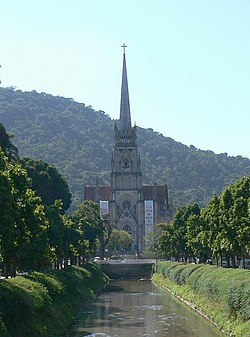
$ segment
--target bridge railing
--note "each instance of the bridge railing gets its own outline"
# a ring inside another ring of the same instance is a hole
[[[155,264],[156,262],[156,260],[154,259],[124,259],[120,260],[103,260],[95,261],[101,264]]]

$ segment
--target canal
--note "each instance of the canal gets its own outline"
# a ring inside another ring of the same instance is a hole
[[[176,299],[170,294],[163,292],[158,288],[154,287],[151,281],[147,280],[113,280],[104,291],[88,309],[82,314],[80,314],[73,327],[71,332],[70,337],[81,337],[85,336],[92,337],[191,337],[222,337],[223,335],[210,323],[187,306]]]

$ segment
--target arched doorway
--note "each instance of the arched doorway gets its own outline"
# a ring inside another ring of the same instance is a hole
[[[122,229],[130,234],[132,234],[132,230],[130,226],[127,224],[125,225],[124,225]]]
[[[133,220],[134,219],[128,218],[124,218],[119,222],[118,227],[119,225],[119,229],[123,230],[129,233],[133,237],[133,241],[129,250],[132,251],[136,251],[137,249],[137,240],[136,225]]]

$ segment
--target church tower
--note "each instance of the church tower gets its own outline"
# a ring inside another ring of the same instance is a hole
[[[127,74],[126,64],[125,45],[123,45],[124,50],[123,55],[122,83],[121,90],[120,113],[120,117],[114,128],[114,145],[111,164],[111,179],[112,199],[110,206],[111,216],[118,229],[121,229],[126,231],[133,235],[134,241],[132,250],[142,250],[143,244],[143,203],[141,199],[142,189],[142,184],[141,161],[137,149],[137,130],[136,126],[131,127],[131,118],[129,96]]]
[[[154,225],[158,223],[168,221],[169,217],[168,189],[167,185],[143,185],[142,181],[141,164],[140,155],[137,148],[137,127],[131,125],[131,118],[126,64],[125,45],[123,45],[123,60],[120,111],[120,116],[114,127],[114,144],[112,153],[110,182],[110,186],[100,186],[98,182],[96,186],[85,186],[84,195],[84,200],[92,200],[100,204],[100,208],[101,214],[108,214],[113,227],[129,232],[133,237],[133,243],[131,247],[131,252],[143,252],[148,235],[154,233]]]

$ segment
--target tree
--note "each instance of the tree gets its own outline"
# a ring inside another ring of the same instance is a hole
[[[207,206],[201,210],[197,204],[182,207],[178,209],[170,225],[162,224],[162,233],[159,239],[159,250],[167,257],[173,257],[178,260],[181,259],[186,261],[188,257],[192,256],[193,258],[197,257],[203,262],[210,257],[214,257],[222,262],[222,258],[226,257],[228,268],[232,262],[232,267],[236,267],[236,256],[244,257],[250,253],[250,175],[240,179],[226,188],[219,198],[215,193]]]
[[[10,250],[12,245],[15,228],[15,220],[16,206],[14,202],[14,197],[12,192],[13,188],[12,182],[10,178],[8,169],[9,167],[8,163],[7,158],[4,154],[0,148],[0,256],[6,270],[8,261],[10,263],[11,256],[11,252]]]
[[[233,204],[230,213],[231,222],[231,226],[235,232],[236,235],[231,242],[234,253],[243,257],[250,252],[250,191],[250,176],[246,176],[232,184],[230,187],[233,198]]]
[[[147,234],[145,238],[145,242],[146,246],[144,252],[147,256],[154,258],[158,258],[157,257],[159,254],[159,245],[158,240],[162,232],[162,224],[154,224],[151,231]]]
[[[80,236],[78,243],[77,249],[77,253],[79,257],[83,257],[83,260],[86,260],[87,257],[95,252],[98,244],[98,240],[102,234],[103,228],[103,222],[100,215],[100,210],[99,205],[91,201],[87,200],[78,206],[77,210],[73,212],[72,219],[74,224],[74,228],[79,232]]]
[[[79,244],[81,244],[82,237],[80,229],[78,229],[71,216],[70,216],[65,213],[65,214],[62,215],[62,219],[65,226],[64,229],[64,250],[65,254],[64,259],[64,266],[68,266],[68,262],[70,259],[70,264],[73,265],[77,263],[77,258],[79,255]]]
[[[173,237],[174,237],[174,227],[173,222],[169,224],[164,223],[160,225],[162,230],[162,232],[159,238],[158,239],[158,249],[161,255],[166,258],[170,259],[173,257],[177,259],[179,258],[179,255],[176,249],[175,249]]]
[[[42,199],[46,206],[53,205],[56,200],[60,199],[62,202],[62,209],[66,211],[69,207],[71,202],[71,195],[68,185],[66,181],[55,167],[46,163],[41,160],[35,160],[28,158],[22,158],[21,162],[23,166],[27,171],[28,175],[31,179],[31,183],[32,189],[36,191],[37,193]]]
[[[102,220],[102,228],[101,232],[99,236],[100,246],[100,255],[101,259],[104,259],[105,251],[105,250],[108,245],[112,231],[112,226],[111,219],[109,214],[102,214],[101,218]]]
[[[65,222],[66,218],[63,215],[63,205],[61,200],[56,200],[54,204],[49,206],[45,206],[45,213],[47,218],[49,222],[48,227],[48,238],[51,250],[53,253],[52,259],[54,263],[54,268],[58,268],[63,266],[63,260],[66,255],[67,250],[66,231],[66,226]]]
[[[127,232],[123,230],[119,230],[114,228],[111,233],[110,238],[108,245],[108,248],[109,252],[120,252],[126,250],[128,250],[133,241],[133,239],[132,235]]]
[[[44,206],[41,202],[40,197],[36,196],[35,192],[30,189],[27,185],[20,200],[22,204],[18,210],[18,216],[15,223],[18,229],[17,236],[17,247],[16,256],[17,266],[22,270],[30,271],[35,270],[41,270],[48,266],[51,259],[52,253],[49,245],[48,234],[48,227],[49,223],[45,213]]]
[[[163,231],[159,238],[159,242],[160,252],[164,255],[169,255],[177,260],[187,261],[189,258],[194,257],[193,251],[191,248],[191,237],[188,238],[188,220],[191,215],[195,215],[199,216],[200,212],[200,209],[197,203],[187,206],[179,207],[175,215],[171,224],[170,225],[166,224],[162,227]],[[164,244],[167,244],[165,249]],[[189,244],[187,243],[189,238]]]
[[[4,125],[0,123],[0,148],[2,148],[2,150],[7,157],[9,161],[16,162],[19,160],[18,151],[17,147],[12,144],[11,140],[12,136],[6,132]]]
[[[211,255],[217,259],[218,262],[219,257],[222,257],[221,234],[220,236],[221,231],[220,212],[220,200],[216,194],[214,194],[210,201],[207,205],[202,211],[202,218],[204,222],[205,229],[203,233],[204,241],[205,239],[204,244],[205,244],[209,247],[211,251]]]
[[[208,244],[207,240],[205,222],[201,216],[200,214],[192,214],[188,217],[187,222],[187,244],[190,249],[192,253],[192,256],[196,264],[198,258],[198,262],[202,263],[206,262],[211,256],[211,253]]]
[[[223,252],[227,260],[228,268],[230,265],[230,257],[232,260],[234,268],[235,266],[235,252],[239,250],[239,246],[237,240],[237,235],[235,226],[232,226],[232,211],[234,199],[230,187],[227,187],[223,192],[220,198],[220,214],[221,234],[220,232],[221,238],[221,244]]]
[[[4,152],[0,152],[0,217],[0,246],[2,259],[5,266],[6,276],[9,272],[11,276],[15,276],[18,263],[20,267],[27,268],[41,268],[46,259],[49,249],[46,234],[47,225],[48,225],[45,215],[43,206],[40,198],[36,196],[34,191],[31,190],[26,171],[18,164],[13,164],[9,163],[3,153]]]

